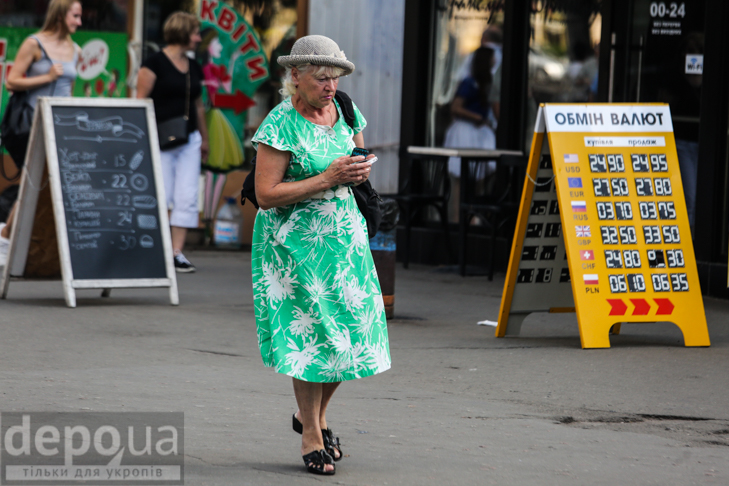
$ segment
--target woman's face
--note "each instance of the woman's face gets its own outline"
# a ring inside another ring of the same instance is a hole
[[[77,30],[82,24],[81,16],[82,14],[82,8],[80,2],[74,2],[69,10],[66,14],[64,21],[67,29],[70,34],[74,34]]]
[[[322,108],[331,103],[337,89],[338,83],[338,77],[328,77],[326,73],[319,76],[315,76],[308,72],[302,73],[295,68],[292,69],[292,77],[295,84],[298,84],[298,93],[301,98],[312,106],[318,108]]]
[[[208,52],[213,59],[219,58],[221,55],[223,47],[218,38],[217,37],[212,39],[208,47]]]
[[[188,48],[190,50],[195,50],[197,46],[201,41],[200,31],[199,28],[194,30],[192,34],[190,36],[190,40]]]

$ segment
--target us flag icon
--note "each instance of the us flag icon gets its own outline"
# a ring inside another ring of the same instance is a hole
[[[578,163],[579,159],[577,154],[564,154],[564,162],[567,163]]]
[[[591,229],[589,225],[583,226],[579,226],[579,225],[575,227],[576,231],[576,236],[579,237],[591,237]]]
[[[583,261],[593,261],[594,259],[594,254],[593,250],[584,250],[580,252],[580,259]]]

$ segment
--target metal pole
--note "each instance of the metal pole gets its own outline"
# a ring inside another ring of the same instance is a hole
[[[636,102],[640,102],[640,98],[642,75],[642,67],[643,47],[644,37],[641,35],[639,38],[638,69],[637,84],[636,93]]]
[[[609,80],[608,93],[608,102],[613,103],[614,79],[615,55],[616,33],[611,33],[611,41],[610,64]]]

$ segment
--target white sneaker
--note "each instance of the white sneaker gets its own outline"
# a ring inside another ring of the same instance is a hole
[[[195,267],[182,253],[178,253],[178,254],[174,256],[174,265],[176,272],[181,273],[192,273],[196,271]]]
[[[6,265],[8,252],[10,243],[9,239],[0,236],[0,267],[4,267]],[[6,223],[0,223],[0,231],[5,227]]]

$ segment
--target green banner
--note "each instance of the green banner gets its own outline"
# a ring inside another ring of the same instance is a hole
[[[250,24],[228,4],[215,0],[202,0],[199,5],[198,15],[201,21],[201,32],[202,42],[198,49],[197,58],[201,65],[205,76],[203,96],[208,111],[207,116],[210,146],[208,168],[224,172],[239,167],[243,161],[242,139],[244,132],[247,110],[255,104],[252,99],[259,86],[268,78],[269,72],[268,60],[262,48],[260,39]]]
[[[79,31],[71,37],[80,46],[82,50],[77,67],[78,76],[74,84],[73,96],[99,97],[125,97],[127,93],[126,87],[127,67],[127,35],[118,33],[91,31]],[[2,70],[0,74],[0,119],[3,115],[9,94],[5,87],[5,80],[20,47],[25,38],[39,31],[34,28],[24,28],[0,27],[0,66]]]

